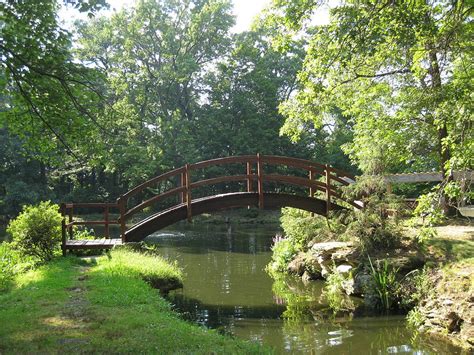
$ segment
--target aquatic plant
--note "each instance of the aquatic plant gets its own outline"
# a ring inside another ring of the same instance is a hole
[[[372,262],[370,256],[368,256],[372,280],[371,287],[372,285],[371,293],[378,297],[381,307],[385,310],[390,310],[394,303],[397,298],[398,292],[399,284],[396,277],[397,275],[398,269],[391,267],[385,258],[381,266],[380,262],[375,268]]]

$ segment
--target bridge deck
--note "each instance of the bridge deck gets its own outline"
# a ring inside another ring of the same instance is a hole
[[[100,249],[110,249],[117,245],[122,245],[122,239],[108,239],[102,238],[104,239],[88,240],[67,240],[63,245],[63,250],[79,250]]]

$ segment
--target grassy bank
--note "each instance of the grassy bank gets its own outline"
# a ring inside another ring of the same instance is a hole
[[[152,353],[260,353],[265,350],[258,345],[230,338],[181,320],[169,305],[151,285],[157,280],[171,279],[182,280],[177,268],[151,256],[143,257],[129,251],[114,251],[108,256],[86,261],[74,257],[60,258],[46,265],[16,277],[13,289],[0,295],[0,353],[52,353],[75,352]]]

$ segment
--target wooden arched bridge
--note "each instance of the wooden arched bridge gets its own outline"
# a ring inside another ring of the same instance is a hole
[[[277,209],[288,206],[301,209],[325,216],[332,210],[340,209],[346,206],[361,207],[357,202],[344,199],[339,188],[354,182],[354,176],[336,168],[303,159],[258,154],[220,158],[186,165],[153,178],[141,184],[119,197],[115,203],[70,203],[62,204],[61,209],[63,216],[63,252],[67,249],[109,248],[117,244],[140,241],[154,232],[181,220],[190,220],[196,215],[236,207],[256,206],[262,209]],[[83,241],[73,240],[73,225],[104,225],[106,238],[99,241]],[[205,186],[241,182],[239,190],[196,197],[194,192]],[[74,213],[81,208],[101,208],[104,216],[103,220],[91,221],[74,220]],[[209,177],[204,171],[223,165],[240,166],[242,174]],[[177,202],[170,207],[159,211],[143,219],[136,217],[144,210],[174,196]],[[308,191],[305,196],[293,193],[283,192],[281,188],[274,188],[283,184],[300,187]],[[121,239],[110,239],[109,225],[116,224],[120,226]],[[118,211],[118,219],[110,218],[110,211]],[[162,187],[158,193],[152,192],[158,187]],[[285,175],[277,173],[281,170],[286,171]],[[127,220],[132,222],[127,226]]]

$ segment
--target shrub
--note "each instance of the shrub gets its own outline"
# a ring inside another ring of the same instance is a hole
[[[347,186],[344,190],[344,196],[350,200],[361,200],[364,204],[364,209],[353,211],[348,211],[346,219],[347,227],[345,234],[347,239],[358,239],[362,252],[367,253],[374,251],[387,250],[391,250],[395,248],[400,244],[401,234],[398,217],[403,214],[403,205],[401,199],[394,195],[387,192],[386,186],[383,179],[375,177],[368,176],[358,178],[357,183]]]
[[[273,252],[271,262],[267,265],[267,270],[270,274],[277,273],[286,272],[288,263],[289,263],[297,252],[297,250],[293,244],[289,239],[278,236],[274,238],[274,244],[272,247]]]
[[[295,248],[300,250],[305,248],[309,242],[313,240],[322,241],[330,239],[324,228],[325,228],[326,223],[323,217],[318,216],[312,217],[309,212],[293,208],[283,208],[280,220],[286,238],[292,243]]]
[[[61,223],[62,217],[59,211],[59,206],[48,201],[45,201],[36,206],[25,206],[20,214],[16,219],[12,220],[7,228],[7,232],[11,234],[13,244],[23,255],[27,255],[35,257],[42,261],[47,261],[52,259],[56,250],[59,250],[59,246],[61,241]]]

